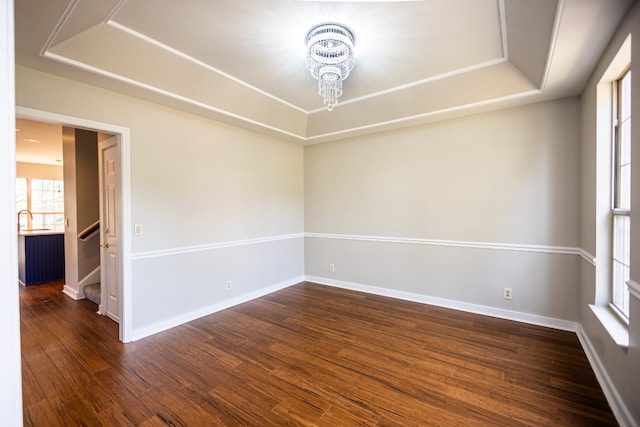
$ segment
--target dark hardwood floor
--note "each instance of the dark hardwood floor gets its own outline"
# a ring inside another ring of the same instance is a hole
[[[617,425],[575,334],[529,325],[307,283],[300,284],[127,345],[119,343],[117,324],[95,313],[97,306],[89,301],[75,301],[61,293],[62,282],[20,288],[22,340],[24,417],[25,426],[265,426],[270,425],[379,426],[594,426]]]

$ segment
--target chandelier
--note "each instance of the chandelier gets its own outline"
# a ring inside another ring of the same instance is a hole
[[[324,23],[312,27],[307,33],[305,39],[307,50],[307,67],[314,78],[318,80],[319,94],[330,112],[333,109],[342,93],[343,80],[347,78],[354,65],[354,57],[353,48],[355,44],[355,36],[351,29],[341,24],[335,23]]]

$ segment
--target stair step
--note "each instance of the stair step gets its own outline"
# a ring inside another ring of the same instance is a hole
[[[100,283],[96,283],[98,284],[86,285],[84,289],[85,298],[99,305],[100,304],[101,290]]]

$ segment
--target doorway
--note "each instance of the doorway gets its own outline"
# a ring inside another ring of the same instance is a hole
[[[129,164],[130,148],[129,129],[115,125],[21,107],[16,107],[16,117],[24,119],[49,123],[57,123],[63,126],[114,135],[112,142],[117,149],[112,152],[116,154],[112,159],[118,163],[117,178],[120,188],[116,206],[112,212],[113,216],[112,220],[119,224],[122,231],[130,229],[131,220],[130,207],[130,183]],[[117,306],[111,310],[118,314],[119,328],[119,339],[123,342],[131,342],[131,264],[130,259],[131,237],[128,233],[120,232],[116,239],[111,241],[109,246],[113,245],[118,248],[117,254],[112,251],[108,254],[113,262],[110,267],[117,265],[117,269],[109,268],[117,283],[117,289],[111,289],[118,294]],[[106,195],[100,194],[100,198],[103,202]],[[109,241],[105,237],[105,242]]]

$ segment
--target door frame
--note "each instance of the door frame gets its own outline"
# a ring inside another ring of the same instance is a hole
[[[60,124],[65,126],[99,132],[114,134],[119,148],[121,196],[121,203],[119,215],[121,227],[120,246],[121,283],[120,306],[119,340],[124,343],[132,341],[132,260],[131,255],[132,237],[128,230],[132,230],[131,223],[131,194],[130,159],[130,129],[122,126],[65,115],[24,107],[16,106],[15,112],[16,118]]]

